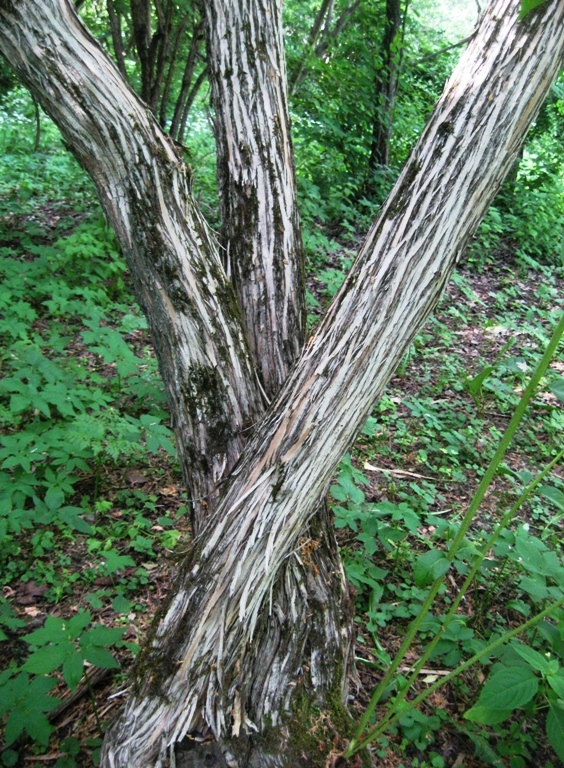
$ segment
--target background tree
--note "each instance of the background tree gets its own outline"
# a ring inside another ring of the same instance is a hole
[[[107,739],[104,759],[108,765],[139,765],[164,759],[166,749],[185,734],[210,727],[218,737],[277,724],[298,691],[323,703],[330,691],[342,689],[350,645],[341,577],[317,554],[322,547],[323,512],[314,518],[336,465],[416,331],[434,305],[456,259],[520,148],[526,129],[563,60],[559,29],[563,13],[554,1],[524,26],[516,22],[517,3],[496,2],[449,84],[421,140],[370,234],[347,283],[261,424],[257,426],[213,513],[220,479],[236,462],[250,422],[261,412],[260,389],[231,292],[214,243],[190,195],[184,165],[148,111],[135,99],[66,3],[28,3],[0,5],[0,42],[4,54],[57,122],[75,154],[91,174],[134,272],[138,297],[149,318],[195,504],[194,516],[200,531],[140,663],[137,693]],[[275,141],[277,130],[284,135],[284,78],[279,15],[274,26],[252,7],[254,29],[244,28],[231,49],[238,57],[250,42],[270,60],[278,101],[271,139],[278,155],[288,153],[288,143]],[[260,747],[251,758],[251,765],[281,764],[294,757],[272,745],[268,759]],[[237,739],[225,747],[240,755],[247,748]],[[310,675],[294,686],[306,659]],[[54,57],[50,37],[65,41]],[[520,49],[525,64],[513,67],[515,51]],[[314,525],[305,543],[302,538],[310,521]],[[237,78],[236,61],[226,74]],[[266,170],[258,164],[253,181]],[[281,171],[275,179],[286,190]],[[78,71],[83,88],[75,88]]]

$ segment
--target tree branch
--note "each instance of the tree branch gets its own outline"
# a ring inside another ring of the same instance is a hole
[[[122,36],[120,18],[115,9],[114,0],[107,0],[107,8],[114,51],[115,59],[119,70],[123,78],[128,82],[128,77],[125,65],[125,55]]]

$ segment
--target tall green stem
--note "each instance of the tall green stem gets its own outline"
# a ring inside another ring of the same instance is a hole
[[[554,467],[564,456],[564,450],[558,454],[524,490],[519,498],[511,508],[507,511],[494,531],[482,548],[443,621],[442,625],[435,636],[428,645],[420,658],[413,667],[412,672],[405,686],[397,695],[384,717],[379,724],[379,728],[387,723],[399,708],[437,644],[450,623],[476,574],[487,554],[492,548],[500,534],[507,526],[515,514]]]
[[[365,747],[407,712],[415,708],[442,686],[459,675],[482,658],[492,653],[498,648],[514,637],[532,627],[555,610],[564,605],[564,596],[563,596],[526,622],[506,633],[454,669],[447,675],[437,681],[411,701],[405,703],[400,712],[396,711],[394,715],[384,723],[379,724],[367,733],[365,737],[357,742],[352,750],[352,743],[343,755],[346,759]]]
[[[563,314],[541,359],[537,365],[528,385],[524,391],[493,458],[480,483],[447,553],[446,558],[451,562],[459,549],[481,503],[500,465],[512,439],[523,418],[528,404],[538,384],[545,373],[564,332],[564,314]],[[360,720],[354,736],[343,756],[350,757],[360,748],[358,745],[381,697],[398,669],[420,628],[444,580],[446,574],[434,581],[422,605],[419,613],[409,627],[401,646],[386,673],[374,691],[366,710]]]

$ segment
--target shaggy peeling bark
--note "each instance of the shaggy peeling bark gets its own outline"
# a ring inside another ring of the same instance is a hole
[[[211,0],[206,4],[208,57],[218,156],[218,176],[221,204],[223,257],[228,275],[232,276],[250,343],[269,398],[277,394],[302,348],[306,328],[303,254],[296,200],[293,153],[287,107],[286,76],[280,2],[263,3],[251,0]]]
[[[105,211],[115,228],[135,281],[137,297],[147,314],[168,395],[185,472],[194,500],[193,524],[198,531],[213,505],[220,477],[234,465],[252,421],[262,413],[264,401],[242,337],[237,308],[213,242],[193,203],[185,168],[149,112],[120,81],[116,71],[74,15],[69,3],[53,0],[49,3],[24,2],[16,7],[0,2],[0,49],[60,127],[69,146],[96,183]],[[277,723],[278,710],[287,710],[297,677],[309,670],[303,691],[322,707],[329,691],[343,698],[352,653],[351,636],[352,610],[335,541],[333,523],[324,506],[302,537],[303,557],[286,562],[272,591],[273,614],[265,618],[249,687],[249,696],[261,704],[263,716]],[[282,334],[278,334],[279,358],[287,368],[299,345],[282,345]],[[271,268],[289,254],[283,249],[269,254]],[[257,748],[250,759],[263,768],[269,759]],[[254,223],[258,239],[267,222],[257,217]],[[299,258],[299,231],[294,232],[294,259]],[[278,388],[283,370],[280,366],[271,383]],[[275,198],[271,196],[263,206],[266,217],[275,218],[267,210]]]

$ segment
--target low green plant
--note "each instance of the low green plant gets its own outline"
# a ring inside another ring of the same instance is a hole
[[[465,580],[434,636],[413,668],[411,676],[406,680],[395,677],[399,667],[428,618],[428,614],[457,555],[465,546],[466,535],[484,496],[523,417],[528,403],[545,372],[564,332],[564,318],[563,314],[543,355],[536,368],[489,466],[446,552],[433,547],[415,560],[413,578],[418,587],[429,587],[418,616],[411,623],[399,649],[372,695],[370,702],[344,755],[349,758],[423,701],[443,683],[454,678],[470,666],[493,652],[529,628],[534,627],[548,615],[554,615],[563,604],[564,571],[556,555],[538,542],[532,545],[522,537],[514,557],[542,580],[537,585],[537,599],[550,603],[520,626],[505,633],[488,643],[483,643],[477,652],[445,677],[408,703],[406,697],[424,664],[445,636],[455,616],[456,611],[486,556],[524,501],[542,481],[548,472],[564,455],[564,450],[550,464],[526,489],[516,503],[506,514],[479,552],[474,546],[466,547],[469,566]],[[504,720],[516,708],[528,704],[536,695],[539,690],[535,672],[544,673],[542,691],[550,706],[550,725],[546,734],[559,755],[563,746],[555,735],[560,721],[560,707],[557,688],[561,691],[560,665],[552,658],[540,669],[536,654],[529,654],[528,665],[536,658],[537,667],[526,672],[503,672],[507,676],[514,675],[516,680],[527,675],[528,685],[523,684],[522,694],[506,701]],[[395,687],[398,692],[376,726],[370,726],[377,705],[385,694]],[[472,715],[494,708],[489,697],[494,688],[499,695],[498,677],[485,690],[484,698]]]
[[[30,654],[21,666],[12,665],[0,675],[0,716],[6,715],[4,735],[6,748],[10,747],[24,732],[40,746],[46,747],[54,729],[47,714],[58,706],[61,700],[48,694],[59,685],[59,677],[52,674],[58,672],[70,690],[75,690],[83,678],[88,685],[100,734],[101,726],[88,678],[87,664],[107,669],[119,669],[119,663],[109,649],[125,645],[135,651],[135,645],[124,643],[121,639],[125,630],[121,628],[109,628],[100,624],[91,626],[92,617],[89,611],[81,611],[69,619],[48,616],[43,627],[22,637],[29,647]],[[13,749],[3,752],[3,765],[13,765],[17,755]],[[67,744],[70,758],[76,746],[74,742]]]

